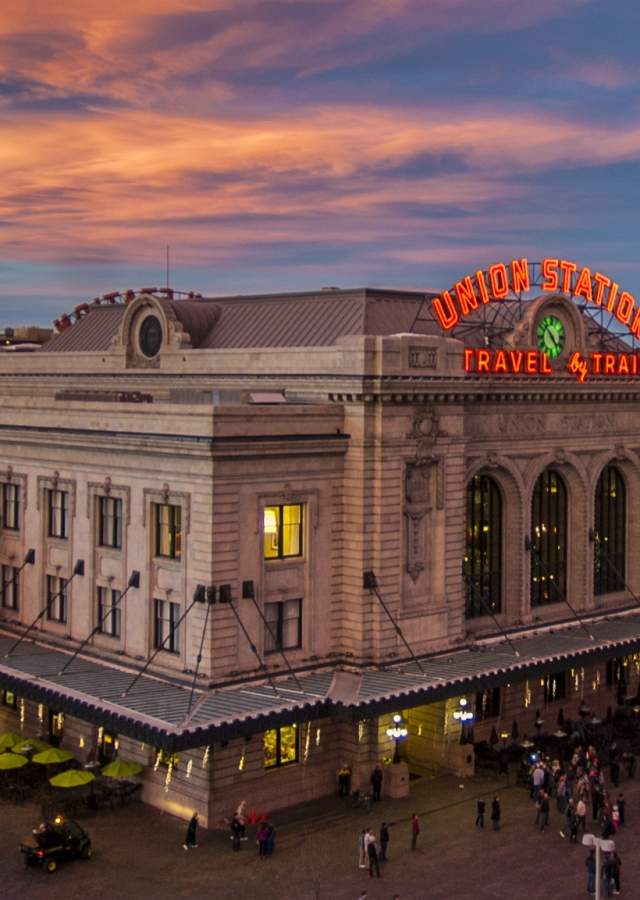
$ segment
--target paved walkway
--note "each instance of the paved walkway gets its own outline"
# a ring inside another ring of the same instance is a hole
[[[362,888],[368,891],[370,900],[390,900],[397,892],[403,900],[494,900],[520,898],[528,900],[572,900],[586,897],[585,849],[559,837],[560,818],[553,807],[550,830],[542,834],[533,827],[535,809],[525,790],[479,777],[463,783],[450,778],[413,781],[411,799],[381,802],[369,813],[351,807],[337,797],[305,805],[273,817],[278,829],[276,855],[260,861],[252,835],[239,853],[232,853],[228,834],[200,831],[198,850],[183,851],[184,823],[141,804],[113,811],[103,811],[81,820],[93,838],[95,854],[91,861],[66,863],[53,875],[24,867],[16,846],[38,818],[35,806],[0,804],[0,865],[3,876],[1,900],[24,900],[43,892],[49,900],[132,900],[163,900],[167,898],[233,900],[250,896],[260,900],[356,900]],[[627,825],[616,840],[622,860],[622,893],[629,898],[640,899],[640,780],[621,783],[627,799]],[[357,867],[357,840],[360,829],[370,824],[377,831],[383,818],[390,824],[389,862],[383,866],[383,878],[374,880]],[[476,798],[481,795],[487,799],[487,812],[494,789],[499,793],[504,811],[501,832],[493,833],[489,819],[483,833],[474,827]],[[416,853],[410,850],[410,815],[414,810],[420,815],[422,829]]]

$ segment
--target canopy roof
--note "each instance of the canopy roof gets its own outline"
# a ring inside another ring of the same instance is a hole
[[[0,633],[0,685],[30,699],[169,751],[191,748],[254,733],[289,722],[341,715],[362,718],[431,702],[525,678],[620,655],[640,649],[640,613],[630,612],[591,620],[584,626],[574,624],[527,632],[513,638],[514,650],[504,640],[485,642],[455,651],[372,669],[334,668],[298,676],[298,684],[290,677],[278,678],[271,683],[249,682],[230,687],[196,691],[190,706],[190,687],[157,676],[143,675],[130,690],[136,671],[87,656],[79,656],[65,673],[60,673],[70,653],[38,642],[22,644],[15,653],[5,656],[15,638],[7,633]]]

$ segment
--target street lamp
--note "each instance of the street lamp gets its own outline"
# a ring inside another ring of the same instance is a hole
[[[400,763],[399,746],[399,742],[407,737],[408,733],[408,729],[405,724],[400,714],[393,714],[393,725],[386,729],[386,734],[395,741],[395,748],[394,752],[393,763]]]
[[[613,852],[615,849],[615,844],[613,840],[599,838],[594,835],[589,833],[583,834],[582,843],[583,845],[591,848],[595,848],[596,852],[595,869],[595,900],[600,900],[601,894],[600,890],[601,880],[600,874],[601,870],[600,852]]]

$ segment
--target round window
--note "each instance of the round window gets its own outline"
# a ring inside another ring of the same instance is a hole
[[[143,321],[140,327],[139,334],[139,346],[143,355],[149,358],[156,356],[160,350],[163,336],[161,323],[155,315],[148,315]]]

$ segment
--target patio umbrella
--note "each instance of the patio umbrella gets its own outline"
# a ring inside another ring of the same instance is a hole
[[[94,780],[95,776],[91,773],[82,769],[69,769],[49,779],[49,783],[54,787],[69,788],[83,786]]]
[[[28,759],[24,756],[14,753],[8,752],[0,753],[0,770],[10,770],[20,768],[28,763]]]
[[[142,771],[143,767],[136,762],[118,759],[104,767],[101,771],[102,775],[113,778],[126,778],[137,775]]]
[[[33,757],[33,762],[44,765],[50,765],[65,762],[73,758],[73,754],[68,751],[62,749],[50,747],[49,749],[40,752]]]
[[[10,731],[0,733],[0,752],[10,748],[11,748],[17,744],[24,742],[24,736]]]

